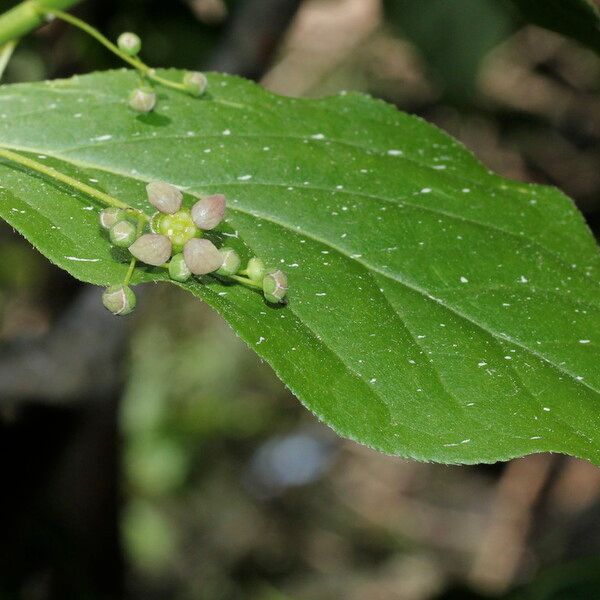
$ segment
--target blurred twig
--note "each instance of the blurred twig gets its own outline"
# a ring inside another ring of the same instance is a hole
[[[279,41],[285,32],[288,24],[294,16],[302,0],[249,0],[238,5],[237,11],[232,12],[229,28],[220,42],[207,66],[207,69],[236,74],[255,79],[260,78],[268,66]]]
[[[498,484],[496,494],[492,504],[489,525],[482,535],[479,551],[475,558],[471,571],[470,580],[475,587],[486,592],[500,593],[506,590],[512,584],[522,560],[526,542],[533,520],[532,511],[545,487],[553,465],[553,457],[548,454],[540,454],[513,461],[508,464]]]

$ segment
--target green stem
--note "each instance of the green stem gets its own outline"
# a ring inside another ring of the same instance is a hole
[[[94,198],[105,205],[123,209],[133,211],[142,219],[149,220],[148,216],[124,202],[60,172],[53,168],[9,150],[5,148],[0,147],[0,156],[10,161],[24,166],[70,186]]]
[[[21,38],[44,23],[44,19],[39,11],[48,12],[55,10],[68,9],[80,0],[28,0],[19,4],[1,15],[0,16],[0,45],[12,40]]]
[[[234,280],[241,284],[251,288],[256,289],[262,290],[262,284],[251,280],[247,278],[236,275],[230,275],[229,278]]]
[[[12,40],[7,42],[0,47],[0,80],[2,79],[4,72],[9,61],[18,43],[18,40]]]
[[[208,274],[218,279],[228,279],[233,280],[239,283],[248,287],[262,291],[262,285],[247,278],[236,275],[226,275],[215,273]],[[169,263],[164,264],[159,266],[165,269],[169,269]]]
[[[124,285],[128,286],[131,280],[135,267],[137,263],[137,259],[132,256],[126,276],[124,280]],[[136,233],[138,238],[140,236],[143,230],[145,220],[140,215],[138,218],[137,229]]]
[[[183,84],[172,81],[156,75],[155,70],[147,65],[138,58],[122,52],[119,48],[96,29],[80,19],[68,13],[58,10],[44,11],[44,17],[49,18],[54,17],[62,20],[80,29],[95,39],[113,53],[124,61],[132,66],[145,77],[166,87],[186,92],[187,88]]]

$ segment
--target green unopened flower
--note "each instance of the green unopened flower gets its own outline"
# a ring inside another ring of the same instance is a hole
[[[281,270],[274,270],[265,275],[262,283],[264,296],[266,300],[272,303],[279,303],[283,301],[286,295],[288,288],[287,276]]]
[[[207,86],[207,78],[203,73],[199,72],[185,72],[183,79],[183,83],[188,93],[194,96],[198,97],[204,94],[206,90]]]
[[[226,199],[224,195],[220,194],[215,194],[204,198],[195,203],[191,211],[191,215],[194,222],[197,227],[203,230],[212,230],[223,220],[226,206]]]
[[[157,213],[152,217],[151,226],[152,231],[166,236],[171,240],[174,252],[181,252],[186,243],[193,238],[202,236],[202,232],[196,226],[193,221],[189,210],[183,209],[171,215],[169,214]]]
[[[109,230],[109,237],[112,244],[118,247],[128,247],[136,241],[137,235],[136,226],[131,222],[127,220],[122,220],[115,223]]]
[[[141,40],[137,34],[130,32],[125,32],[119,35],[117,40],[117,44],[120,50],[130,56],[135,56],[140,52],[141,48]]]
[[[156,93],[150,88],[137,88],[130,93],[129,100],[129,106],[137,112],[143,113],[147,113],[153,110],[156,104]]]
[[[108,230],[114,225],[118,222],[123,220],[127,218],[127,213],[123,209],[111,207],[101,210],[99,218],[101,227]]]
[[[194,238],[186,243],[183,250],[184,259],[187,266],[194,275],[204,275],[218,270],[223,265],[223,257],[213,243],[206,239]]]
[[[145,234],[138,238],[129,248],[130,253],[137,259],[146,264],[154,266],[159,266],[165,264],[170,258],[172,250],[172,244],[168,237],[158,234],[151,233]]]
[[[168,183],[160,181],[155,181],[148,184],[146,188],[148,199],[150,203],[161,212],[167,214],[173,214],[180,210],[182,205],[183,195],[179,189]]]
[[[123,285],[114,285],[107,288],[102,295],[102,300],[103,304],[107,310],[116,315],[122,316],[131,313],[134,309],[136,305],[136,297],[133,291],[130,287]]]
[[[266,273],[266,268],[264,262],[260,259],[256,257],[252,257],[248,262],[247,268],[245,269],[245,273],[249,279],[257,283],[261,283]]]
[[[218,274],[223,275],[232,275],[236,274],[239,270],[241,264],[241,260],[239,256],[236,251],[232,248],[228,247],[222,247],[219,251],[223,259],[222,265],[217,271]]]
[[[181,252],[172,257],[169,263],[169,274],[170,278],[176,281],[181,282],[185,282],[190,279],[192,274],[190,270],[185,262],[184,256]]]

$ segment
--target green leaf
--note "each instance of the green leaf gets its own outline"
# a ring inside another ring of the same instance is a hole
[[[150,213],[143,188],[148,181],[161,178],[189,190],[184,202],[192,204],[193,194],[223,192],[229,196],[228,220],[215,237],[236,247],[246,259],[254,254],[289,273],[290,305],[276,309],[266,305],[258,293],[210,279],[181,286],[212,305],[312,411],[341,434],[393,455],[454,463],[490,462],[539,451],[565,452],[600,463],[600,327],[599,256],[596,244],[572,202],[555,189],[509,181],[488,172],[467,150],[435,127],[361,94],[345,94],[322,100],[300,100],[274,96],[246,80],[211,74],[209,94],[200,100],[162,89],[156,113],[137,117],[125,107],[128,94],[137,76],[122,70],[49,83],[10,86],[0,89],[0,139],[8,148],[28,154]],[[4,161],[0,163],[0,214],[52,261],[83,281],[104,285],[121,282],[127,268],[96,225],[99,206],[74,190]],[[166,280],[162,270],[137,268],[134,282]]]
[[[600,53],[600,13],[594,3],[590,0],[510,0],[525,20],[574,39]]]

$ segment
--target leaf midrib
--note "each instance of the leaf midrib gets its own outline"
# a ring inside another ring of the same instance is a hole
[[[536,247],[558,262],[563,266],[570,267],[570,263],[554,251],[537,240],[533,240],[527,237],[492,224],[465,217],[439,208],[425,206],[411,201],[405,196],[400,197],[398,203],[389,197],[358,191],[342,190],[311,185],[303,186],[281,182],[262,182],[254,180],[244,182],[244,186],[254,185],[258,186],[291,188],[298,190],[307,190],[320,191],[335,194],[343,194],[385,202],[396,207],[400,206],[399,202],[414,209],[445,217],[463,223],[471,224],[486,230],[493,231],[524,243],[529,247]],[[68,163],[85,168],[96,169],[124,177],[148,181],[141,178],[136,178],[132,174],[109,167],[66,156],[64,152],[74,152],[83,148],[101,146],[112,143],[129,143],[143,138],[136,137],[129,140],[108,140],[83,146],[75,146],[58,151],[33,148],[21,145],[3,144],[8,148],[18,151],[43,154]],[[241,184],[230,181],[228,182],[206,182],[206,186],[234,187]],[[295,136],[272,136],[284,139],[311,140],[311,139]],[[474,180],[457,178],[477,187],[482,184]],[[143,141],[168,139],[169,135],[159,137],[144,138]],[[436,194],[451,199],[449,195],[441,190],[435,190]],[[178,139],[194,139],[194,136],[172,136]],[[451,173],[444,173],[448,178],[456,177]],[[347,144],[352,147],[365,150],[360,146]],[[246,136],[237,134],[237,138]],[[426,166],[415,161],[417,165]],[[385,153],[378,152],[382,157]],[[250,136],[258,138],[263,136]]]
[[[552,362],[548,358],[516,339],[503,335],[492,328],[488,327],[438,298],[434,298],[430,293],[416,284],[351,255],[347,253],[332,242],[323,239],[288,223],[264,214],[230,205],[230,209],[252,217],[266,221],[295,233],[301,232],[304,236],[337,252],[348,259],[356,262],[369,271],[374,272],[419,294],[427,300],[436,302],[449,311],[463,320],[470,323],[497,340],[511,343],[547,364],[560,373],[569,377],[574,384],[578,384],[598,394],[600,390],[591,385],[584,379],[577,379],[577,375],[564,368]],[[153,177],[145,177],[140,173],[135,174],[120,172],[114,168],[71,159],[53,151],[33,149],[20,146],[5,146],[19,151],[44,154],[61,161],[85,168],[98,170],[121,177],[146,182],[151,181]],[[207,187],[214,184],[206,183]]]

